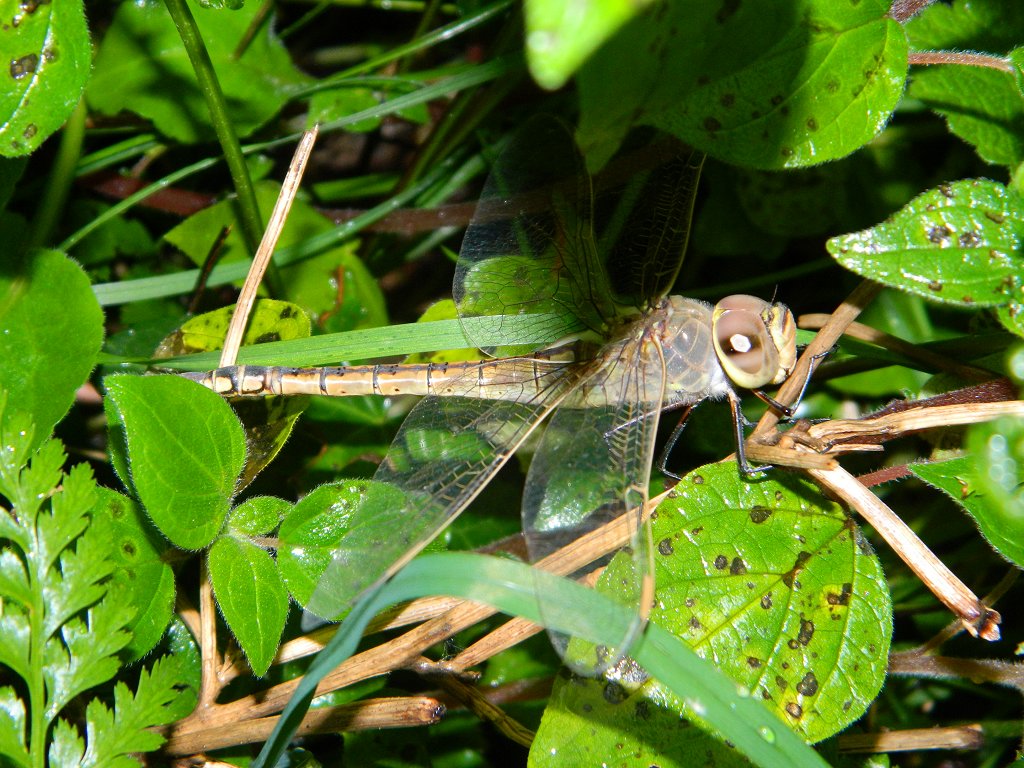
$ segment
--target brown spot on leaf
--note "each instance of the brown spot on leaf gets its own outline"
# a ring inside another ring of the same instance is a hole
[[[735,102],[735,94],[731,93],[724,93],[720,98],[720,104],[724,107],[729,108],[733,106]]]
[[[796,686],[796,690],[804,696],[812,696],[816,694],[818,690],[818,682],[813,672],[808,672]]]
[[[729,561],[726,555],[722,554],[718,554],[713,562],[714,568],[718,570],[722,570],[726,569],[729,565]]]
[[[803,711],[801,706],[795,702],[791,702],[786,705],[785,710],[791,717],[795,719],[799,719],[802,717]]]
[[[615,705],[619,704],[627,698],[628,694],[623,686],[616,682],[608,682],[604,687],[602,694],[604,699],[609,703]]]
[[[689,621],[689,627],[695,630],[699,630],[703,628],[701,623],[697,617],[691,617]]]
[[[756,669],[760,667],[762,663],[760,659],[751,656],[747,658],[747,665],[753,669]]]
[[[730,564],[730,575],[741,575],[747,572],[746,566],[740,557],[735,557]]]
[[[772,600],[771,593],[767,593],[761,598],[760,603],[761,607],[766,610],[770,609],[773,605]]]
[[[785,678],[780,675],[776,675],[775,680],[776,685],[780,691],[785,691],[788,687],[788,683]]]
[[[840,594],[832,593],[827,593],[826,598],[829,605],[837,605],[848,606],[852,592],[852,583],[843,583]]]
[[[709,116],[704,119],[703,124],[704,129],[710,132],[714,132],[719,131],[722,127],[721,122],[716,118],[712,116]]]
[[[758,505],[750,509],[749,516],[751,521],[756,524],[760,524],[769,519],[772,514],[772,509]]]
[[[670,538],[667,537],[658,542],[658,550],[661,555],[666,556],[671,556],[674,552],[674,547]]]
[[[30,74],[34,73],[38,65],[39,57],[37,53],[31,53],[21,57],[10,61],[9,71],[12,78],[16,80],[20,80]]]
[[[958,245],[963,248],[977,247],[981,243],[981,239],[978,233],[973,231],[967,231],[960,234],[958,238]]]
[[[791,589],[799,585],[795,578],[805,566],[806,562],[811,558],[812,554],[806,551],[802,551],[798,553],[794,566],[789,571],[782,575],[781,579],[786,586]]]
[[[801,619],[800,625],[800,629],[797,640],[801,645],[806,646],[808,645],[813,637],[815,629],[814,621],[810,620]]]

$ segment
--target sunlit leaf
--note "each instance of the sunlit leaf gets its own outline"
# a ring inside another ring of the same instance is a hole
[[[568,79],[601,44],[651,1],[633,2],[622,0],[583,3],[546,0],[532,0],[524,3],[527,60],[534,79],[545,88],[556,89],[562,86]]]
[[[289,604],[288,595],[274,562],[267,551],[253,543],[242,539],[225,536],[215,542],[208,555],[208,567],[216,598],[225,620],[246,656],[255,675],[261,676],[266,673],[276,653],[287,615]]]
[[[0,27],[0,51],[3,55],[6,86],[0,89],[0,155],[11,157],[31,153],[65,123],[79,101],[89,76],[92,53],[82,0],[62,0],[58,2],[33,2],[5,3],[3,23]]]
[[[901,96],[907,71],[907,42],[902,27],[888,16],[889,3],[879,0],[848,4],[817,0],[787,3],[783,12],[769,0],[723,6],[691,0],[655,6],[625,26],[579,72],[582,112],[579,136],[590,163],[592,148],[602,147],[595,157],[606,157],[636,123],[657,126],[716,158],[735,164],[760,168],[789,168],[815,164],[845,156],[866,143],[884,127]]]
[[[655,548],[655,600],[651,621],[672,631],[703,657],[711,659],[749,695],[758,699],[789,727],[811,743],[829,737],[860,716],[879,691],[884,680],[891,629],[891,603],[880,565],[851,518],[808,483],[784,477],[750,483],[740,479],[734,464],[707,465],[682,479],[674,496],[659,505],[653,525]],[[619,751],[642,755],[640,763],[685,766],[702,762],[708,750],[728,766],[732,758],[717,742],[686,727],[680,718],[701,719],[701,708],[674,697],[627,658],[600,680],[559,678],[534,750],[539,755],[558,740],[562,759],[589,764],[612,760]],[[608,567],[601,581],[614,591],[623,558]],[[586,728],[588,739],[563,740],[565,733]]]
[[[828,250],[841,265],[866,278],[937,301],[964,306],[998,306],[1021,300],[1024,283],[1024,261],[1021,257],[1021,243],[1024,236],[1024,202],[1018,194],[996,182],[979,179],[944,184],[919,196],[885,222],[865,231],[831,238],[827,244]]]
[[[244,436],[240,425],[228,406],[218,395],[195,383],[175,376],[114,376],[107,379],[108,394],[123,419],[132,481],[146,512],[164,535],[180,548],[195,549],[209,545],[223,526],[245,457]]]
[[[92,293],[87,277],[79,266],[56,251],[43,251],[30,256],[20,269],[7,271],[0,276],[0,358],[9,362],[0,367],[0,389],[6,390],[20,411],[30,414],[37,428],[36,437],[41,442],[70,408],[76,392],[93,368],[103,337],[103,314]]]

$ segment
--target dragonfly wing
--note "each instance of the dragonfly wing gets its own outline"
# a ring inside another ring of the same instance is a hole
[[[562,123],[548,116],[528,120],[498,156],[482,192],[474,217],[465,235],[452,290],[461,317],[526,315],[537,316],[538,331],[546,332],[550,341],[587,330],[601,334],[618,312],[593,237],[593,209],[591,181],[571,135]],[[466,326],[467,336],[476,343],[473,328]],[[522,353],[526,350],[515,349],[502,354]]]
[[[345,534],[332,552],[332,557],[307,608],[318,615],[333,618],[345,612],[360,593],[393,574],[417,554],[463,511],[530,433],[572,388],[573,367],[549,367],[541,390],[524,401],[478,399],[467,395],[479,386],[474,374],[461,385],[467,396],[425,397],[410,411],[373,480],[388,486],[389,493],[369,493],[352,515]],[[451,386],[459,392],[458,382]]]
[[[635,150],[626,150],[611,162],[597,178],[596,221],[600,223],[597,234],[599,253],[605,254],[606,268],[619,299],[639,307],[649,306],[672,288],[678,274],[687,245],[697,188],[705,155],[668,137],[664,138]]]
[[[606,364],[595,368],[565,400],[550,422],[530,466],[523,502],[524,529],[531,558],[535,561],[595,531],[607,531],[606,525],[618,520],[617,530],[623,532],[616,548],[624,551],[617,566],[615,598],[638,613],[629,633],[610,646],[565,654],[568,639],[553,633],[552,639],[569,664],[584,674],[596,674],[619,661],[646,621],[653,595],[650,533],[643,520],[666,370],[658,344],[636,341],[614,346]],[[609,536],[593,535],[586,538],[597,547]]]

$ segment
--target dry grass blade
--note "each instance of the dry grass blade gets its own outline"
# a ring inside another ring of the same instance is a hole
[[[445,707],[435,698],[428,696],[410,696],[382,699],[370,699],[350,704],[310,710],[296,732],[296,736],[344,731],[372,730],[430,725],[439,722],[445,714]],[[183,755],[240,745],[265,741],[273,730],[279,718],[275,716],[248,719],[241,721],[219,715],[205,720],[203,728],[185,732],[178,730],[168,733],[166,749],[169,754]]]
[[[221,367],[234,365],[244,334],[251,309],[264,274],[268,266],[297,192],[307,163],[318,134],[318,125],[304,133],[296,149],[271,216],[240,293],[225,340],[219,364]]]
[[[851,753],[874,753],[945,749],[979,749],[984,743],[983,729],[980,723],[955,727],[910,729],[890,732],[844,735],[839,737],[839,747],[842,752]]]

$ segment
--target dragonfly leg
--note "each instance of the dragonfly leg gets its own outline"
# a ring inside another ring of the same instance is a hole
[[[753,394],[764,403],[787,419],[793,416],[802,401],[814,371],[821,360],[830,354],[832,349],[813,355],[811,363],[803,380],[800,391],[792,405],[786,405],[774,399],[762,390],[752,390]]]
[[[665,476],[677,482],[682,479],[681,476],[671,471],[667,465],[668,460],[678,441],[695,406],[693,405],[683,406],[683,411],[678,422],[670,436],[667,443],[660,453],[658,460],[658,468]]]
[[[742,411],[740,398],[732,391],[728,391],[728,398],[733,417],[737,449],[736,453],[738,466],[742,474],[748,477],[759,475],[771,469],[772,465],[753,466],[747,461],[744,446],[746,438],[745,428],[749,423]]]

